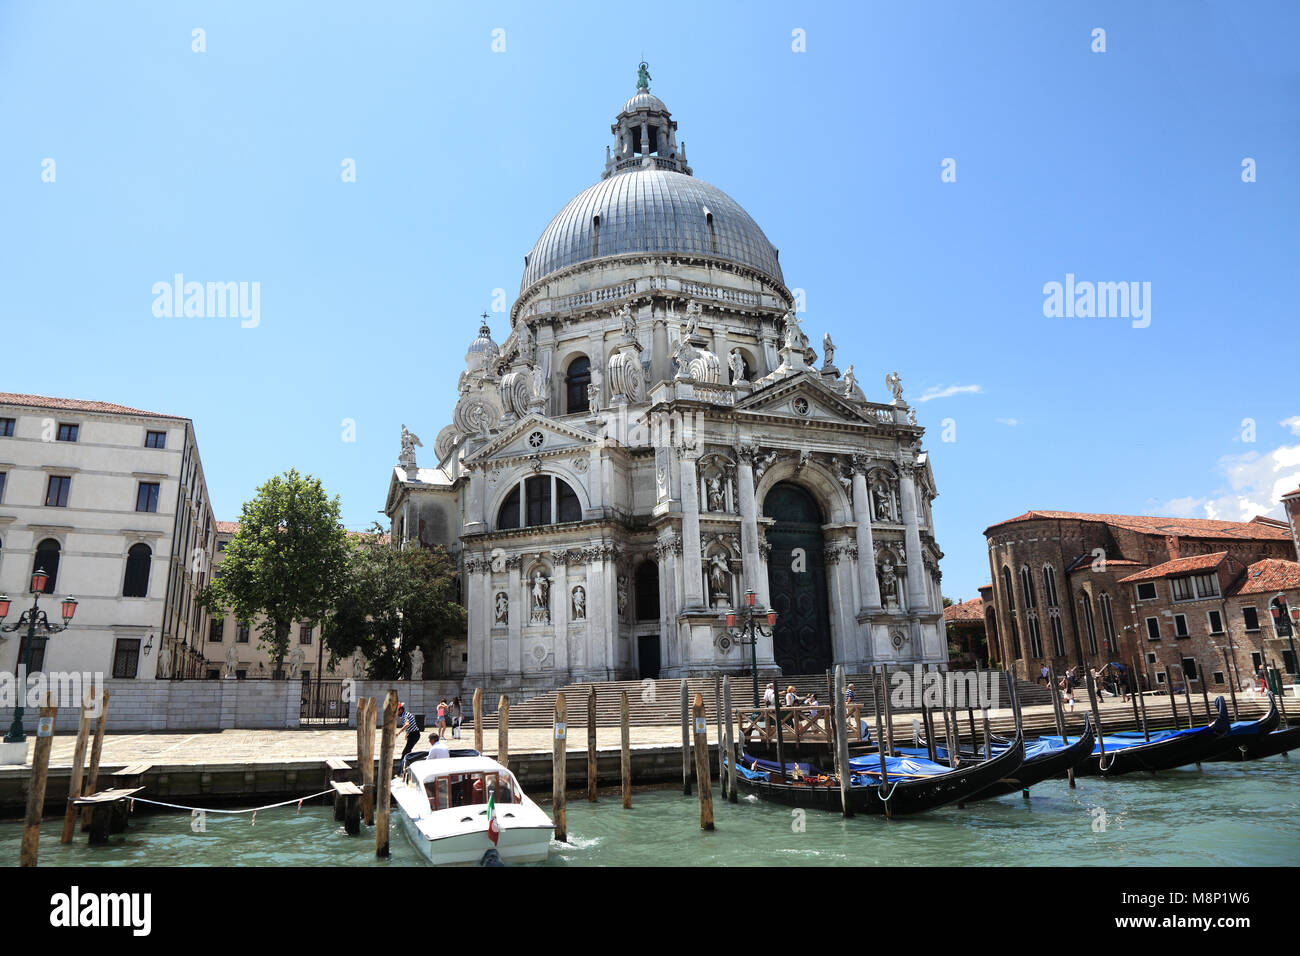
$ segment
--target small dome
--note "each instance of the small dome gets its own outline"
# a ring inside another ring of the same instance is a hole
[[[499,347],[491,337],[490,329],[485,320],[480,328],[478,337],[470,344],[466,354],[467,365],[474,369],[484,369],[488,363],[499,356],[500,351]]]
[[[661,100],[646,90],[640,90],[632,97],[626,101],[622,109],[622,113],[629,113],[638,110],[648,109],[653,111],[667,113],[667,108]]]

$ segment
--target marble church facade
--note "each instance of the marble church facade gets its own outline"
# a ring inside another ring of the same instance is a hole
[[[829,332],[814,351],[771,243],[744,210],[721,190],[693,176],[669,110],[649,89],[646,72],[617,116],[602,178],[562,208],[529,253],[506,341],[498,346],[485,323],[469,348],[451,421],[436,435],[430,464],[418,439],[406,430],[385,505],[396,541],[444,545],[459,556],[468,615],[466,680],[498,687],[542,687],[582,681],[749,671],[751,653],[725,625],[725,610],[742,604],[748,589],[780,615],[774,633],[758,638],[758,666],[767,673],[815,673],[841,662],[852,672],[877,663],[943,663],[947,657],[931,504],[937,492],[923,438],[896,374],[884,379],[881,401],[868,401],[851,364],[841,372]]]

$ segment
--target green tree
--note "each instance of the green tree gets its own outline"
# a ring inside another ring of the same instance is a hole
[[[275,658],[275,674],[281,674],[293,621],[317,622],[323,620],[333,606],[347,566],[347,535],[340,522],[339,497],[329,498],[320,480],[292,469],[261,484],[253,499],[244,503],[237,532],[225,551],[219,577],[215,575],[200,601],[214,612],[230,607],[240,619],[251,620],[260,615],[259,639]]]
[[[410,677],[410,655],[417,646],[423,651],[427,669],[437,660],[447,639],[466,633],[466,611],[457,601],[457,570],[453,558],[442,548],[396,547],[377,525],[368,533],[354,536],[347,569],[333,612],[326,618],[322,637],[329,651],[331,667],[360,649],[367,659],[370,678],[401,679]]]

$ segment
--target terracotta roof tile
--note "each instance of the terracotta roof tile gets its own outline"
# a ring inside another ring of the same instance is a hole
[[[1153,580],[1188,573],[1211,570],[1218,567],[1227,556],[1228,552],[1223,551],[1210,554],[1190,556],[1172,560],[1120,579],[1119,583],[1131,583],[1148,580]]]
[[[0,392],[0,404],[5,404],[70,411],[94,412],[144,416],[188,420],[181,416],[142,410],[116,404],[86,400],[40,396],[27,394]]]
[[[979,597],[964,602],[956,603],[944,609],[944,617],[946,622],[983,622],[983,601]]]
[[[1146,534],[1198,538],[1223,538],[1243,540],[1284,540],[1290,536],[1285,529],[1263,521],[1236,522],[1207,519],[1199,519],[1032,510],[1021,515],[989,526],[985,531],[985,536],[992,530],[1012,523],[1056,519],[1091,521]]]
[[[1279,591],[1300,589],[1300,563],[1283,559],[1267,558],[1249,565],[1240,579],[1228,591],[1229,595],[1264,593],[1272,594]]]

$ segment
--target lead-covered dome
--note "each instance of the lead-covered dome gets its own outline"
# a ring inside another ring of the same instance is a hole
[[[726,260],[755,270],[778,283],[784,285],[777,252],[758,225],[736,201],[715,186],[680,172],[652,168],[623,171],[585,190],[568,203],[543,231],[527,258],[520,292],[549,275],[582,262],[610,256],[640,253],[700,255]]]

